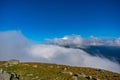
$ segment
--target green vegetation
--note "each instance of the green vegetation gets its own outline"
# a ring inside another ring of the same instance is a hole
[[[20,75],[20,80],[76,80],[72,77],[76,74],[81,74],[81,73],[86,75],[87,76],[92,76],[94,79],[88,79],[85,77],[78,77],[78,80],[95,80],[95,79],[97,80],[120,80],[120,74],[107,71],[103,71],[103,72],[98,69],[89,68],[83,67],[75,67],[63,65],[52,64],[44,63],[28,62],[21,63],[17,65],[7,66],[3,64],[6,62],[0,62],[0,69],[2,69],[9,72],[13,72],[19,75]]]

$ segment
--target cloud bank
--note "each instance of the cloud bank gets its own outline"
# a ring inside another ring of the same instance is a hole
[[[78,66],[89,67],[99,68],[112,71],[116,72],[120,72],[119,67],[120,69],[120,65],[115,62],[109,60],[109,59],[98,57],[100,56],[93,56],[87,53],[82,50],[78,49],[66,48],[54,45],[46,45],[36,44],[38,45],[33,45],[30,49],[29,54],[34,57],[39,58],[43,58],[47,60],[48,60],[48,62],[61,64],[65,64],[74,66]]]
[[[91,36],[88,38],[83,38],[79,35],[67,35],[69,36],[65,36],[62,38],[47,39],[46,41],[48,41],[45,43],[50,44],[58,45],[63,46],[64,46],[68,45],[81,47],[90,46],[94,46],[92,45],[97,46],[101,46],[99,45],[106,46],[120,46],[120,37],[116,38],[109,39],[105,38],[101,39],[93,36]]]
[[[58,45],[78,45],[76,46],[83,45],[81,46],[85,45],[83,43],[85,40],[79,36],[75,35],[69,36],[67,36],[63,38],[58,38],[48,41],[49,44],[33,44],[19,31],[6,31],[4,32],[0,32],[0,60],[16,59],[20,59],[22,61],[34,61],[47,62],[52,63],[63,64],[75,66],[81,66],[88,67],[99,68],[111,71],[120,73],[120,65],[116,62],[109,60],[109,59],[97,56],[93,56],[80,49],[66,48]],[[97,40],[92,38],[93,43],[94,42],[96,41],[97,45],[98,44]],[[119,39],[115,39],[117,40],[116,42],[118,46],[119,43]],[[53,43],[56,44],[56,45],[53,45]],[[90,40],[91,42],[91,39],[89,39]]]
[[[27,49],[30,45],[30,44],[26,37],[24,37],[20,31],[6,31],[4,32],[0,32],[0,60],[7,60],[12,58],[17,59],[15,58],[24,59],[27,57],[26,51],[26,47]]]

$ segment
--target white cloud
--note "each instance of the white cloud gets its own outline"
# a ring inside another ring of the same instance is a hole
[[[57,38],[53,40],[51,40],[54,44],[54,40],[56,45],[46,44],[33,44],[19,31],[6,31],[4,32],[0,32],[0,60],[16,59],[19,59],[23,61],[35,61],[46,62],[62,64],[78,66],[83,66],[88,67],[99,68],[108,70],[120,73],[120,65],[117,63],[105,58],[102,58],[98,56],[93,56],[87,53],[82,50],[78,49],[66,48],[58,46],[59,44],[62,45],[75,45],[80,44],[78,45],[83,45],[84,39],[79,36],[75,35],[76,36],[66,36],[63,38]],[[97,42],[93,44],[97,44],[98,39],[91,37],[94,38],[94,39],[91,40],[94,42],[96,41]],[[119,39],[115,39],[118,41],[115,41],[117,45],[119,43]]]
[[[81,46],[83,42],[83,38],[82,38],[78,35],[71,35],[69,36],[65,36],[62,38],[48,39],[46,41],[47,44],[51,44],[63,46],[69,45],[72,46],[76,45],[74,46],[79,46],[80,45]]]
[[[26,37],[24,37],[22,33],[19,31],[6,31],[4,32],[0,32],[0,60],[7,60],[13,58],[25,59],[26,57],[24,56],[26,56],[25,52],[26,54],[26,49],[30,44]]]
[[[31,55],[35,57],[42,58],[50,59],[54,57],[56,57],[54,56],[58,54],[56,53],[59,49],[61,47],[50,45],[36,44],[38,45],[35,45],[31,46],[31,47],[28,51],[30,54]],[[55,53],[57,54],[54,54]]]
[[[99,40],[97,37],[91,36],[89,38],[85,39],[84,40],[82,44],[83,46],[96,45],[100,45]]]
[[[116,39],[115,40],[115,44],[119,46],[120,46],[120,37]]]
[[[101,45],[106,46],[120,46],[120,38],[116,38],[106,39],[102,39],[92,36],[91,36],[88,38],[82,38],[81,36],[77,35],[71,35],[67,36],[62,37],[64,38],[59,38],[49,39],[45,42],[48,44],[51,44],[63,46],[69,45],[70,46],[75,46],[82,47],[94,45],[97,46]]]

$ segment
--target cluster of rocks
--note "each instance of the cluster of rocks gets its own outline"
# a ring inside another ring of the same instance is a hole
[[[88,75],[86,75],[83,73],[79,73],[73,74],[72,72],[68,71],[66,70],[68,70],[66,66],[63,70],[64,70],[62,73],[71,75],[73,79],[73,80],[77,80],[81,77],[82,78],[86,78],[88,80],[100,80],[100,79],[96,77],[96,78],[92,76]],[[101,72],[99,73],[104,73],[106,71],[102,69],[97,69],[97,71]]]
[[[73,74],[73,73],[69,71],[66,71],[62,72],[62,73],[71,75],[73,80],[78,80],[78,78],[86,78],[88,80],[99,80],[101,79],[95,78],[89,75],[85,75],[84,73],[79,73]]]
[[[78,73],[76,74],[74,74],[73,77],[74,80],[78,80],[78,78],[82,77],[87,79],[90,80],[100,80],[100,79],[92,77],[93,76],[86,75],[83,73],[79,73],[81,74]]]
[[[18,80],[20,79],[20,76],[15,73],[11,72],[4,71],[3,69],[0,69],[0,80],[13,80],[13,78],[16,78]]]

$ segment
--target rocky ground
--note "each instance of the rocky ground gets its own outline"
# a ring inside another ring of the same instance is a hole
[[[18,63],[14,61],[12,65],[12,62],[8,63],[7,61],[0,61],[0,80],[120,80],[120,74],[107,71],[101,69],[97,69],[82,67],[75,67],[63,65],[51,64],[46,63],[42,63],[30,62]],[[12,77],[11,79],[3,79],[3,74],[9,74],[9,77],[13,76]]]

